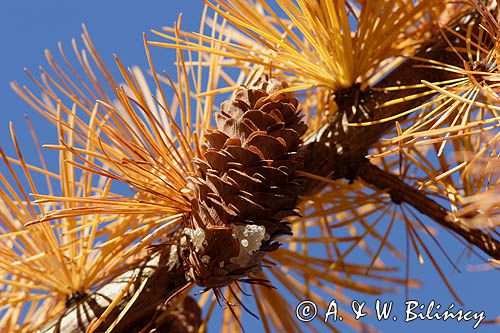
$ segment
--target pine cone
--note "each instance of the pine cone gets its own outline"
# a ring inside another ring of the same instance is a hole
[[[198,285],[210,288],[222,287],[260,268],[262,258],[266,252],[277,250],[280,245],[274,240],[281,235],[291,235],[291,227],[282,219],[297,214],[294,210],[303,187],[302,180],[293,173],[303,167],[303,160],[297,149],[308,126],[302,121],[303,115],[298,109],[298,101],[291,94],[275,93],[286,87],[283,83],[263,76],[249,87],[241,87],[234,93],[232,98],[222,103],[220,112],[215,114],[217,129],[205,136],[207,144],[202,160],[195,160],[201,176],[190,179],[195,196],[192,202],[192,214],[186,221],[184,232],[189,240],[183,257],[189,275]]]

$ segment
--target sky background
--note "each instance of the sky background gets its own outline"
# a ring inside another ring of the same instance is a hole
[[[9,87],[9,82],[17,81],[21,84],[31,84],[23,71],[24,66],[35,72],[39,65],[47,66],[44,60],[44,51],[47,48],[57,52],[57,42],[61,41],[68,51],[72,37],[79,38],[82,23],[86,24],[97,48],[106,63],[112,68],[114,63],[112,54],[116,53],[125,64],[146,67],[146,61],[142,40],[142,34],[150,29],[173,24],[180,12],[184,13],[183,24],[184,30],[197,31],[202,9],[201,1],[196,0],[130,1],[89,0],[85,1],[56,1],[52,0],[38,1],[0,0],[0,40],[2,44],[0,55],[0,145],[9,153],[13,152],[9,137],[9,121],[13,121],[21,142],[26,142],[23,148],[28,161],[37,151],[31,146],[24,119],[26,113],[34,123],[42,143],[52,143],[55,137],[51,127],[24,103]],[[443,260],[443,271],[448,277],[465,304],[463,308],[486,312],[489,320],[500,314],[498,281],[499,276],[498,272],[468,272],[478,261],[465,259],[460,262],[461,274],[457,272]],[[433,300],[445,307],[454,302],[436,272],[430,268],[430,264],[418,265],[416,258],[412,256],[411,277],[419,279],[423,282],[423,288],[410,291],[410,298],[425,304]],[[407,324],[400,318],[397,322],[390,321],[378,323],[371,319],[362,319],[384,332],[422,332],[422,330],[464,332],[471,331],[472,323],[417,321]],[[439,238],[449,255],[456,260],[461,252],[461,245],[440,232]],[[155,53],[155,60],[167,70],[171,70],[174,57],[171,51],[164,49]],[[404,293],[383,296],[383,301],[394,301],[398,314],[403,314]],[[249,332],[257,330],[260,326],[257,320],[250,317],[245,322]],[[482,325],[476,332],[498,332],[499,327]],[[369,305],[376,299],[358,295],[353,295],[361,301],[366,300]],[[211,326],[213,332],[218,327],[217,322],[213,322]],[[402,239],[404,230],[400,230]]]

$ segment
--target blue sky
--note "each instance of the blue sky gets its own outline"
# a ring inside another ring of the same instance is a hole
[[[81,22],[86,24],[97,47],[107,64],[113,67],[113,53],[118,54],[123,62],[130,65],[134,64],[145,67],[146,63],[142,41],[142,34],[150,29],[172,24],[180,12],[184,12],[183,27],[187,30],[197,30],[202,8],[201,0],[180,0],[118,1],[114,0],[60,1],[50,0],[38,1],[0,0],[0,40],[2,44],[0,55],[0,145],[6,148],[7,152],[13,153],[9,138],[9,121],[13,121],[21,141],[29,142],[23,115],[28,115],[36,125],[42,143],[51,141],[54,137],[51,128],[10,89],[9,82],[16,81],[26,85],[29,81],[22,69],[26,66],[35,72],[40,64],[44,64],[44,49],[57,50],[57,42],[61,41],[69,49],[71,38],[78,38],[81,32]],[[449,278],[465,304],[464,308],[479,311],[484,310],[489,319],[500,314],[498,281],[499,276],[498,272],[484,272],[470,273],[467,268],[478,261],[465,259],[460,262],[461,273],[454,272],[441,255],[443,271]],[[429,268],[430,264],[423,266],[417,264],[416,258],[412,257],[412,276],[423,281],[423,288],[410,291],[410,298],[426,303],[432,299],[446,307],[453,301],[436,272]],[[471,323],[417,321],[407,325],[402,320],[377,323],[372,319],[366,321],[385,332],[419,332],[423,330],[465,332],[471,331]],[[440,230],[440,239],[446,246],[447,253],[456,261],[463,247]],[[174,58],[171,51],[162,50],[156,53],[156,60],[168,71]],[[382,300],[395,302],[396,309],[401,314],[403,310],[404,294],[385,295]],[[248,317],[248,332],[258,328],[258,321]],[[24,145],[26,157],[34,156],[36,150],[28,145]],[[482,332],[496,332],[498,327],[484,326],[475,331]],[[373,304],[375,299],[357,295],[359,300],[367,300],[368,304]],[[403,267],[404,262],[397,262]],[[400,230],[403,239],[404,232]]]

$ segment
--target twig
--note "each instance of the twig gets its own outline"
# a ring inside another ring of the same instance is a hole
[[[461,224],[459,219],[454,219],[451,213],[438,203],[430,198],[423,192],[409,185],[397,177],[385,171],[370,163],[366,163],[360,167],[358,177],[367,183],[379,189],[387,190],[392,199],[395,203],[407,203],[420,212],[447,229],[452,231],[459,235],[469,243],[481,249],[493,258],[500,258],[500,242],[479,229],[468,229],[465,225]]]

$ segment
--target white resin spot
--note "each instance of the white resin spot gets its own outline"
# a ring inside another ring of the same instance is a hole
[[[194,229],[190,228],[185,228],[183,232],[185,235],[189,237],[191,242],[194,246],[195,247],[195,251],[198,252],[204,248],[203,244],[205,241],[205,233],[203,229],[199,228]]]
[[[242,267],[246,267],[252,259],[253,254],[260,249],[263,240],[268,240],[270,235],[266,233],[265,227],[257,225],[252,225],[236,226],[232,225],[233,233],[233,237],[239,241],[240,247],[239,256],[237,257],[230,258],[230,263],[238,264]]]
[[[206,255],[204,255],[201,259],[202,262],[206,264],[208,264],[210,260],[210,256]]]

